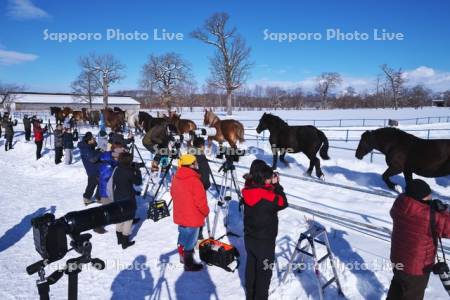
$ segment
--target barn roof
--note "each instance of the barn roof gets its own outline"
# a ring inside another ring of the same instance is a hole
[[[87,103],[86,99],[79,96],[83,96],[75,94],[53,93],[39,93],[25,92],[23,93],[14,93],[14,98],[13,102],[18,103],[34,103],[57,104],[72,104]],[[139,105],[140,103],[131,97],[127,96],[109,96],[108,101],[109,105]],[[100,94],[93,97],[92,104],[103,104],[103,98]]]

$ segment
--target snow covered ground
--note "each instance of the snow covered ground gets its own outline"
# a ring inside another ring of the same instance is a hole
[[[349,299],[385,299],[392,275],[389,266],[389,236],[379,230],[363,231],[355,223],[360,222],[390,229],[393,223],[388,213],[394,199],[285,177],[281,179],[290,203],[356,221],[352,224],[335,219],[314,217],[310,214],[291,209],[281,211],[276,253],[276,264],[270,289],[270,299],[319,299],[313,269],[290,274],[285,283],[281,282],[285,266],[299,236],[313,219],[326,227],[338,267],[338,273],[345,296]],[[234,273],[228,273],[216,267],[208,267],[198,274],[184,273],[178,261],[176,250],[177,228],[170,217],[155,223],[148,219],[134,229],[136,245],[124,251],[115,244],[114,226],[107,227],[109,233],[102,235],[92,233],[93,257],[103,258],[108,264],[102,272],[86,266],[79,278],[79,299],[244,299],[244,282],[245,252],[242,238],[230,237],[230,241],[240,250],[242,257],[241,267]],[[77,150],[73,166],[54,165],[52,146],[48,145],[44,148],[44,157],[36,162],[34,158],[35,144],[25,142],[19,125],[14,151],[3,151],[4,140],[0,141],[1,190],[0,233],[0,299],[34,299],[38,296],[35,281],[37,276],[28,276],[25,271],[26,266],[40,259],[34,248],[30,219],[50,210],[58,217],[71,211],[85,209],[81,196],[87,180]],[[385,169],[384,157],[375,155],[373,164],[366,158],[361,161],[355,159],[352,151],[330,148],[331,160],[322,162],[326,181],[371,191],[387,190],[380,175]],[[422,110],[408,109],[395,111],[391,110],[277,111],[273,113],[288,119],[335,119],[388,118],[399,119],[440,116],[450,116],[450,110],[446,108],[427,108]],[[271,156],[267,141],[248,140],[243,147],[252,149],[253,154],[243,157],[238,164],[237,172],[239,179],[254,158],[261,158],[271,163]],[[288,155],[289,166],[280,165],[280,173],[302,176],[308,161],[302,154]],[[446,200],[450,199],[449,177],[425,180],[433,187],[436,197]],[[416,125],[412,121],[400,126],[404,129],[449,129],[433,133],[443,138],[450,138],[450,123]],[[431,275],[430,283],[426,291],[426,299],[448,299],[438,277]],[[242,225],[236,201],[230,203],[230,230],[242,234]],[[59,282],[51,287],[51,296],[55,299],[65,299],[67,291],[67,277],[63,277]],[[243,120],[257,120],[262,112],[237,112],[235,118]],[[339,299],[333,283],[325,292],[326,299]],[[333,146],[356,148],[357,142],[329,142]],[[183,117],[200,120],[202,116],[200,112],[183,113]],[[144,217],[146,206],[145,201],[140,201],[139,213]],[[246,127],[256,127],[256,121],[243,121]],[[59,268],[69,258],[77,255],[71,252],[60,262]],[[325,266],[322,273],[327,277],[331,275],[329,266]],[[394,182],[404,185],[402,176],[395,176]],[[210,197],[210,206],[213,210],[215,201],[211,190]],[[58,266],[50,266],[47,275]],[[225,231],[221,225],[218,236]],[[327,131],[328,136],[337,132]]]

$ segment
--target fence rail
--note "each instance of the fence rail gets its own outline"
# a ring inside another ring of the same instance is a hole
[[[388,118],[360,118],[338,119],[308,119],[286,118],[284,120],[292,125],[312,125],[323,128],[332,127],[363,127],[372,126],[374,127],[387,126],[390,119]],[[394,119],[403,125],[419,125],[441,123],[450,123],[450,115],[448,116],[431,116],[412,118],[404,118]],[[51,117],[50,112],[44,111],[19,111],[14,113],[14,118],[23,118],[23,114],[36,115],[44,119],[48,119]],[[240,122],[251,122],[258,123],[260,119],[239,119]],[[203,118],[192,118],[190,119],[198,124],[203,124]]]

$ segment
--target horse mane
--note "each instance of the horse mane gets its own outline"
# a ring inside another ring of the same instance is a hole
[[[275,121],[280,123],[284,126],[289,126],[287,122],[282,119],[278,116],[274,115],[270,113],[266,113],[265,116],[269,118],[271,121]]]
[[[415,138],[415,139],[419,138],[414,135],[404,131],[397,128],[391,127],[384,127],[382,128],[377,129],[373,132],[382,133],[384,133],[394,135],[399,135],[399,138]]]

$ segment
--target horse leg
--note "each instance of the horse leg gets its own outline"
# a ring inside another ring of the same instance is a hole
[[[278,152],[278,149],[274,148],[272,148],[273,158],[272,169],[275,170],[277,169]]]
[[[320,159],[316,157],[314,157],[314,164],[316,171],[316,176],[319,178],[323,178],[324,176],[323,171],[322,173]]]
[[[406,186],[413,180],[413,173],[410,171],[408,171],[404,170],[403,174],[404,174]]]
[[[396,175],[400,173],[401,171],[398,170],[393,168],[394,167],[388,167],[388,168],[382,175],[382,177],[389,189],[394,190],[395,190],[395,185],[390,179],[390,177]]]
[[[285,159],[286,152],[284,149],[280,154],[280,162],[281,160],[284,164],[288,165],[288,163]]]
[[[315,165],[314,162],[315,157],[308,157],[310,161],[310,162],[309,166],[306,172],[304,173],[308,176],[311,176],[314,166]]]

